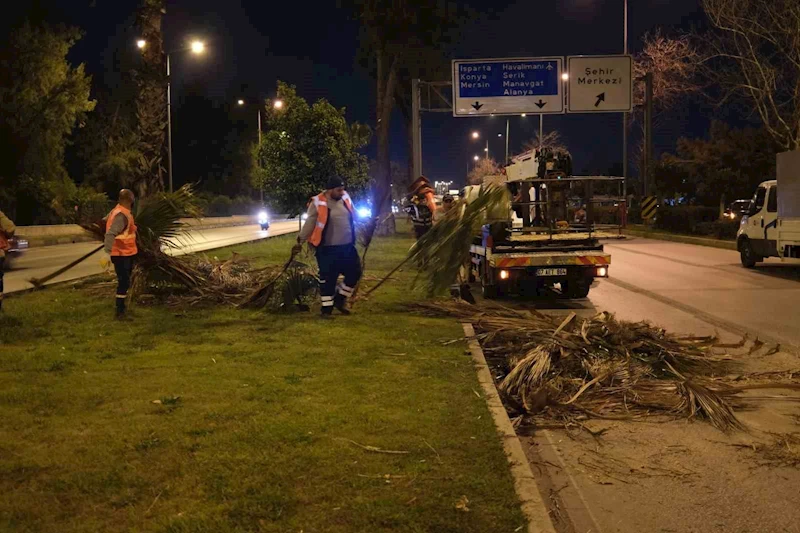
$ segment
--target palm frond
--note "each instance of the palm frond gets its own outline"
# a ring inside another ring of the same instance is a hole
[[[477,199],[468,203],[463,200],[458,202],[421,238],[417,242],[410,252],[411,261],[418,267],[419,278],[423,279],[429,294],[435,294],[447,288],[456,280],[460,268],[469,261],[469,250],[475,236],[481,234],[481,228],[487,221],[491,212],[499,208],[505,208],[508,202],[508,191],[504,186],[494,185],[484,185]]]

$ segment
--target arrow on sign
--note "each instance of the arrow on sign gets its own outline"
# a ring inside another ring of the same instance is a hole
[[[595,107],[598,107],[600,103],[605,101],[605,94],[604,92],[598,95],[597,96],[597,100],[595,104]]]
[[[547,103],[540,98],[540,99],[537,103],[536,101],[535,104],[539,109],[542,109]]]
[[[477,100],[472,106],[476,111],[481,110],[479,109],[483,107],[483,104],[480,104]]]

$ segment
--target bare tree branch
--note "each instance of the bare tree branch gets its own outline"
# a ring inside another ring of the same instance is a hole
[[[722,101],[729,101],[733,96],[749,103],[749,107],[759,118],[781,149],[792,150],[800,148],[800,2],[796,0],[703,0],[702,4],[714,28],[712,32],[703,36],[707,50],[707,57],[701,63],[702,71],[708,79],[722,87]]]

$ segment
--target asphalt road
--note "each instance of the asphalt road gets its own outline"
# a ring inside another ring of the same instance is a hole
[[[633,238],[623,241],[606,242],[605,247],[612,257],[609,279],[598,282],[588,297],[593,308],[615,312],[621,318],[632,320],[646,319],[679,332],[712,333],[716,329],[740,334],[748,333],[752,339],[757,336],[764,340],[800,348],[800,260],[786,260],[770,259],[751,270],[741,267],[738,252],[707,247],[639,238]]]
[[[31,288],[31,284],[26,281],[31,278],[40,278],[57,270],[98,247],[100,243],[90,242],[43,247],[30,249],[21,257],[16,260],[11,270],[5,274],[5,290],[7,294]],[[266,233],[257,225],[195,230],[187,233],[179,249],[167,252],[177,255],[214,249],[298,231],[298,220],[274,222]],[[55,283],[76,279],[102,272],[99,262],[100,252],[50,282]]]

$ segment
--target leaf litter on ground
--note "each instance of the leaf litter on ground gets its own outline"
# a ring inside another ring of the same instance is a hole
[[[569,422],[590,418],[617,420],[642,418],[651,414],[706,420],[722,431],[745,429],[733,410],[753,398],[744,398],[740,393],[751,388],[781,388],[798,390],[798,384],[785,382],[780,373],[766,383],[732,387],[729,383],[741,365],[734,358],[718,348],[718,337],[679,337],[649,323],[620,321],[611,314],[603,312],[589,318],[581,318],[571,312],[566,318],[554,317],[532,310],[517,310],[495,303],[473,306],[457,300],[436,300],[412,305],[412,309],[427,315],[454,317],[472,324],[497,381],[500,393],[511,414]]]

